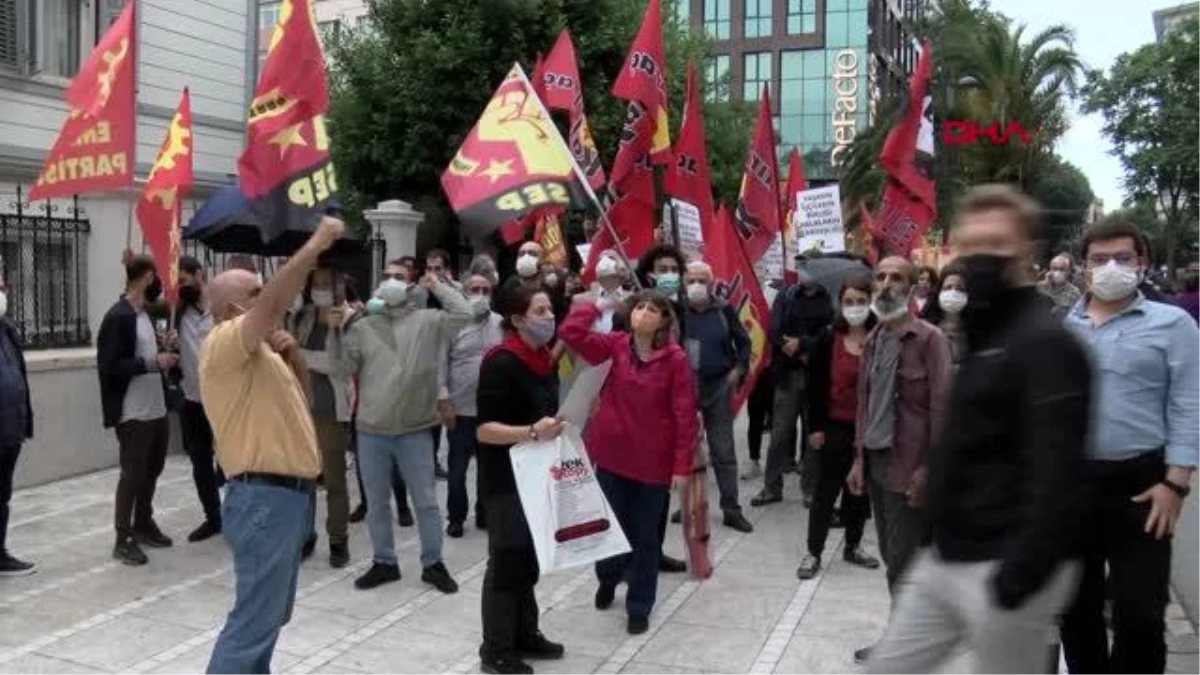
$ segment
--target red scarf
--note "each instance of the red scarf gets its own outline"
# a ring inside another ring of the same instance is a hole
[[[504,341],[495,347],[488,355],[489,356],[498,351],[507,351],[518,357],[534,374],[540,377],[547,377],[552,371],[551,350],[547,347],[533,348],[514,330],[510,330],[505,333]]]

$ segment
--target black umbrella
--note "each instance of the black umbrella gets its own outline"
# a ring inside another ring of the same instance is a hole
[[[801,258],[797,259],[797,271],[803,276],[824,287],[832,298],[837,298],[843,283],[847,280],[870,274],[870,268],[859,259],[846,257],[825,256],[817,258],[805,259]]]

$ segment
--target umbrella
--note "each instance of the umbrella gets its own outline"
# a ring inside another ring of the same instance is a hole
[[[860,260],[853,258],[829,256],[797,260],[797,270],[803,278],[807,278],[824,287],[831,297],[837,298],[842,285],[846,280],[870,274],[871,269]]]

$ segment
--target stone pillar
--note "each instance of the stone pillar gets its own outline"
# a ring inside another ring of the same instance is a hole
[[[425,217],[423,213],[414,210],[409,203],[399,200],[388,200],[379,203],[375,209],[364,211],[364,216],[386,242],[386,260],[392,260],[406,255],[415,256],[418,230]]]

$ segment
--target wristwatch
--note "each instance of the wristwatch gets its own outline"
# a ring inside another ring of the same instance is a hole
[[[533,441],[539,441],[539,436],[538,431],[534,425],[530,425],[528,431],[529,438]]]
[[[1182,498],[1186,498],[1190,492],[1190,486],[1186,485],[1181,485],[1168,479],[1163,479],[1160,483]]]

